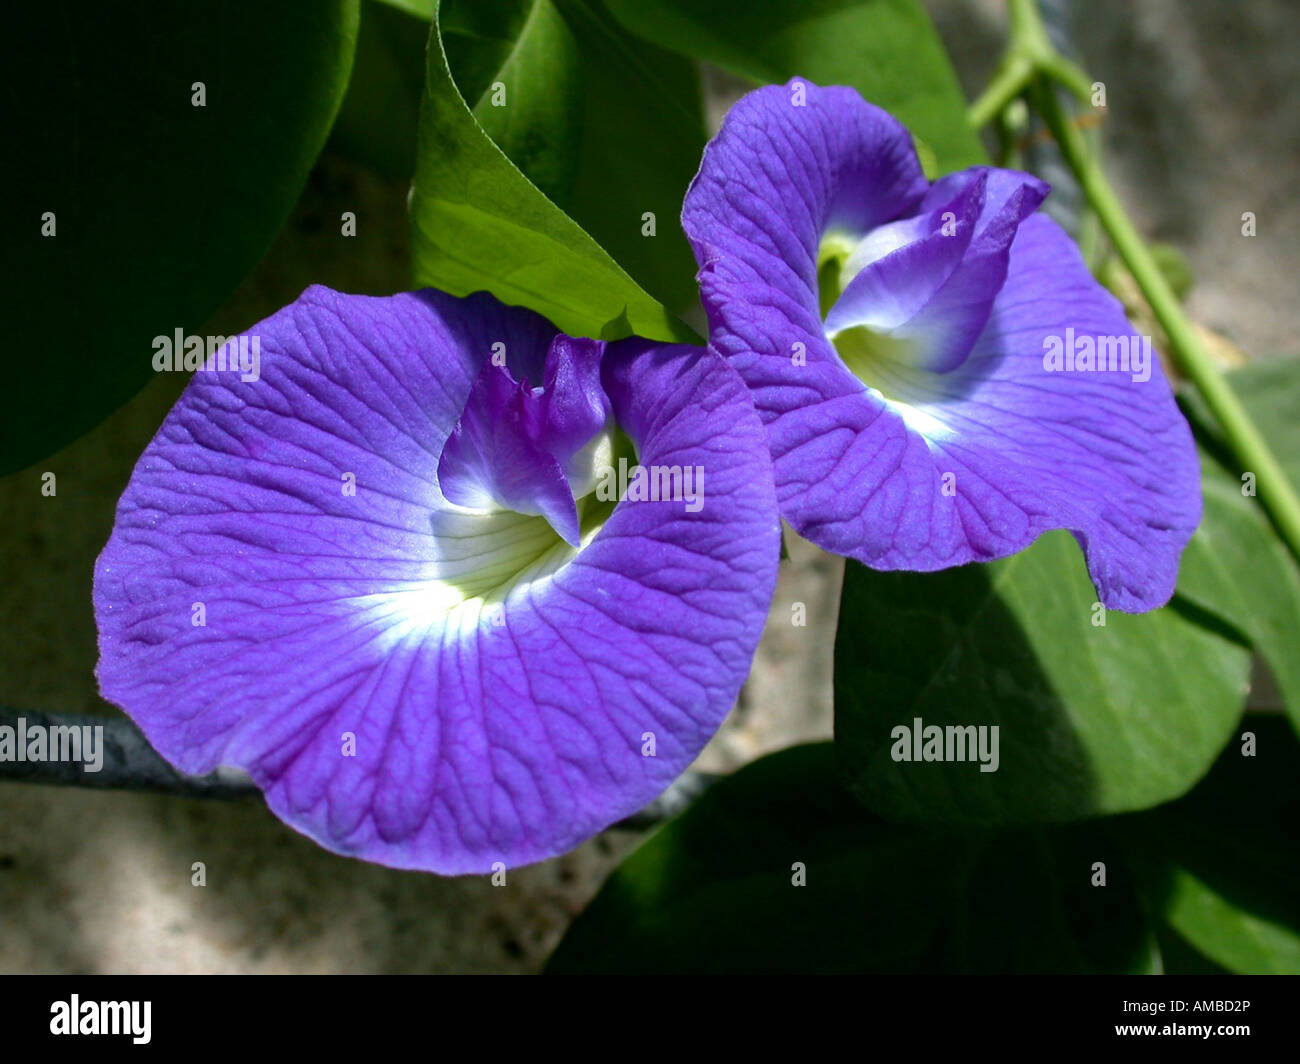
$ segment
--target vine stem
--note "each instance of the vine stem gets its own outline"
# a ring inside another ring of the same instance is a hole
[[[1116,250],[1139,287],[1168,338],[1171,355],[1180,372],[1192,382],[1221,427],[1227,443],[1244,472],[1254,472],[1260,498],[1277,531],[1296,558],[1300,560],[1300,497],[1240,400],[1218,370],[1179,301],[1123,207],[1083,135],[1066,112],[1054,88],[1059,84],[1086,100],[1091,83],[1084,73],[1053,49],[1035,0],[1009,0],[1011,36],[1007,57],[994,80],[969,109],[969,118],[977,128],[996,117],[1016,97],[1029,94],[1054,136],[1063,157]]]
[[[165,761],[135,725],[125,717],[21,711],[0,707],[0,726],[25,734],[43,731],[48,735],[55,729],[73,729],[94,736],[99,760],[92,771],[87,771],[86,760],[0,760],[0,784],[13,782],[152,792],[204,799],[241,799],[259,796],[260,790],[244,772],[224,767],[201,777],[182,774]],[[680,813],[721,777],[716,774],[687,770],[646,807],[611,827],[642,831]],[[83,747],[81,737],[75,744],[80,756]]]
[[[1008,61],[1003,64],[993,79],[976,100],[968,108],[968,121],[978,130],[998,116],[1008,105],[1028,88],[1036,72],[1035,64],[1023,55],[1008,56]]]

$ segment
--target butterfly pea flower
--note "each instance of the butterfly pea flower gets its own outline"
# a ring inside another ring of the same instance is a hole
[[[783,517],[814,544],[879,569],[926,571],[1011,555],[1050,529],[1068,528],[1078,541],[1102,603],[1140,612],[1164,604],[1174,589],[1178,559],[1201,514],[1195,446],[1147,339],[1135,335],[1117,301],[1093,280],[1071,239],[1038,209],[1049,187],[1029,174],[981,166],[927,181],[906,128],[851,89],[795,82],[756,90],[738,101],[709,145],[684,202],[683,225],[696,254],[711,343],[746,379],[765,424]]]
[[[611,343],[566,337],[538,315],[480,294],[461,300],[431,290],[374,299],[314,287],[260,325],[261,379],[198,371],[140,459],[118,506],[115,527],[94,571],[101,691],[130,715],[165,759],[187,774],[233,765],[247,771],[279,818],[329,849],[391,866],[453,874],[495,871],[562,853],[651,801],[688,765],[728,713],[751,662],[775,584],[780,529],[764,432],[743,382],[715,353],[635,339]],[[696,472],[695,506],[679,499],[678,476]],[[613,465],[631,473],[622,499],[609,490]]]

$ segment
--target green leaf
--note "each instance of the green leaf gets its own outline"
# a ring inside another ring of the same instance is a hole
[[[638,0],[608,0],[609,9],[628,29],[663,48],[708,61],[728,71],[758,83],[783,82],[798,76],[822,85],[849,84],[870,101],[892,112],[934,151],[943,172],[988,162],[986,154],[966,119],[966,103],[946,53],[923,8],[916,0],[802,0],[798,3],[755,4],[752,0],[671,0],[652,6]]]
[[[1236,627],[1270,667],[1293,723],[1300,728],[1300,565],[1277,536],[1255,492],[1265,489],[1250,472],[1228,467],[1231,458],[1210,415],[1194,392],[1187,390],[1180,398],[1202,442],[1204,509],[1203,520],[1184,557],[1180,572],[1179,594]],[[1228,380],[1274,449],[1282,468],[1300,487],[1300,360],[1284,359],[1251,364],[1228,375]]]
[[[1042,972],[1143,971],[1158,969],[1159,959],[1118,848],[1093,827],[988,834],[895,826],[874,820],[834,788],[830,744],[797,747],[762,759],[716,785],[693,806],[650,838],[616,870],[558,947],[547,970],[555,973],[640,972]],[[1107,863],[1107,886],[1091,886],[1097,861]],[[805,886],[794,885],[801,869]]]
[[[452,77],[481,128],[543,194],[560,206],[568,198],[577,172],[577,149],[582,133],[583,72],[580,45],[553,0],[443,0],[440,11],[440,30]]]
[[[1300,490],[1300,358],[1271,358],[1250,363],[1227,374],[1227,380],[1270,445],[1293,486]],[[1227,469],[1230,465],[1217,424],[1199,396],[1190,387],[1178,396],[1193,425],[1209,444],[1210,448]],[[1235,477],[1240,483],[1240,474],[1248,471],[1234,469]],[[1266,485],[1257,485],[1259,492],[1265,490]]]
[[[579,42],[584,59],[583,132],[574,187],[562,205],[641,285],[676,311],[698,302],[697,263],[679,223],[684,195],[700,164],[705,142],[703,99],[696,63],[659,49],[628,34],[598,2],[558,0]]]
[[[22,468],[83,434],[137,391],[152,375],[153,337],[196,328],[220,305],[263,254],[294,203],[325,139],[347,84],[357,30],[358,0],[296,0],[268,5],[199,0],[178,4],[24,4],[15,10],[5,33],[4,70],[13,89],[6,122],[8,169],[3,273],[7,286],[6,347],[13,362],[0,413],[0,473]],[[195,82],[202,82],[206,106],[194,106]],[[54,236],[41,235],[47,212],[54,216]]]
[[[432,19],[437,0],[378,0],[386,5],[427,22]]]
[[[1241,739],[1229,746],[1203,781],[1180,800],[1149,811],[1069,825],[995,830],[914,827],[880,822],[835,790],[831,744],[797,747],[759,760],[718,784],[639,847],[614,873],[559,946],[548,967],[551,972],[843,972],[1300,972],[1300,746],[1279,717],[1250,716],[1242,726],[1255,740],[1252,757]],[[798,862],[806,885],[793,886]]]
[[[1203,456],[1206,473],[1203,483],[1204,512],[1201,523],[1181,562],[1178,590],[1179,596],[1235,626],[1269,665],[1291,718],[1300,729],[1300,610],[1300,568],[1253,499],[1243,497],[1238,482]]]
[[[368,166],[387,178],[409,178],[414,174],[419,111],[425,76],[425,52],[429,35],[427,11],[422,18],[412,16],[400,5],[391,5],[375,0],[364,0],[352,76],[331,135],[329,149]]]
[[[1147,813],[1121,818],[1113,828],[1131,849],[1150,911],[1197,954],[1228,970],[1245,973],[1300,973],[1300,744],[1281,718],[1255,714],[1243,720],[1242,735],[1253,735],[1253,748],[1242,739],[1230,745],[1206,779],[1183,800]]]
[[[673,309],[684,308],[696,299],[694,259],[678,222],[684,192],[698,167],[705,140],[698,71],[692,62],[644,43],[623,30],[595,0],[445,0],[441,13],[442,36],[453,78],[485,132],[544,194],[589,233],[642,286]]]
[[[420,115],[420,135],[412,204],[414,268],[417,282],[459,295],[487,289],[506,303],[530,307],[573,335],[599,336],[606,325],[624,315],[629,329],[651,339],[691,341],[698,338],[631,278],[597,242],[537,188],[490,137],[465,102],[452,77],[438,22],[435,16],[428,52],[427,84]]]
[[[836,738],[841,770],[859,798],[883,817],[911,821],[996,824],[1064,821],[1150,807],[1183,794],[1206,773],[1239,717],[1248,685],[1249,655],[1234,634],[1202,625],[1199,613],[1180,604],[1142,615],[1102,614],[1073,537],[1056,531],[1010,559],[930,574],[880,573],[851,562],[846,571],[836,649]],[[895,727],[911,728],[918,717],[924,726],[999,726],[999,763],[996,771],[982,772],[977,761],[894,761]]]

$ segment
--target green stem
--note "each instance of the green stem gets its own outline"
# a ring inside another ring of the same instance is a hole
[[[1093,83],[1079,67],[1058,53],[1053,53],[1040,59],[1038,66],[1040,70],[1062,85],[1083,103],[1092,103]]]
[[[1008,105],[1028,87],[1035,73],[1034,64],[1024,55],[1010,55],[1003,64],[994,78],[968,109],[968,122],[974,128],[978,130],[1002,113]]]
[[[1012,101],[1026,91],[1037,74],[1047,74],[1082,100],[1089,102],[1093,85],[1084,72],[1053,48],[1034,0],[1010,0],[1010,44],[994,78],[968,109],[968,120],[973,128],[979,129],[1000,115]]]
[[[1023,48],[1027,53],[1039,58],[1050,56],[1054,51],[1041,16],[1036,0],[1008,0],[1011,43],[1013,47]]]
[[[1177,298],[1117,198],[1087,140],[1065,112],[1054,89],[1059,84],[1085,102],[1091,98],[1091,82],[1084,72],[1053,48],[1035,0],[1009,0],[1010,40],[1007,52],[995,78],[968,110],[969,122],[977,128],[1002,115],[1015,97],[1032,94],[1093,212],[1141,290],[1168,339],[1170,352],[1181,372],[1192,381],[1223,430],[1226,440],[1243,471],[1254,471],[1262,501],[1282,539],[1300,560],[1300,498],[1235,393],[1220,375]]]
[[[1076,179],[1122,260],[1140,287],[1168,339],[1171,352],[1181,372],[1193,382],[1223,430],[1228,443],[1244,471],[1255,472],[1261,498],[1283,540],[1300,560],[1300,498],[1239,399],[1218,371],[1175,295],[1115,194],[1099,164],[1089,152],[1081,131],[1068,119],[1050,82],[1042,77],[1037,87],[1036,101]]]
[[[1076,65],[1056,51],[1051,42],[1037,5],[1037,0],[1009,0],[1010,40],[1010,54],[1020,54],[1027,58],[1038,72],[1045,73],[1063,85],[1081,100],[1088,101],[1091,96],[1091,81]]]

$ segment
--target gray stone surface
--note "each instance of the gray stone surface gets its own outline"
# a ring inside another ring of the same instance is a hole
[[[1300,199],[1292,190],[1300,170],[1300,108],[1295,105],[1300,56],[1293,42],[1300,27],[1300,7],[1292,0],[1072,0],[1062,3],[1079,60],[1090,76],[1106,85],[1108,112],[1103,125],[1106,165],[1122,199],[1145,237],[1169,243],[1185,253],[1196,280],[1187,305],[1198,322],[1224,335],[1252,357],[1299,353],[1296,294],[1300,263]],[[992,74],[1006,40],[1005,4],[998,0],[923,0],[951,53],[969,99],[974,97]],[[1256,213],[1257,236],[1243,237],[1241,214]]]

